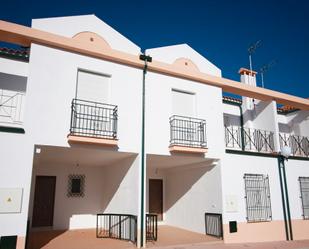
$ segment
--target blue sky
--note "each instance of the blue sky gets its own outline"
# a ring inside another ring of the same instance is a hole
[[[30,26],[32,18],[88,14],[95,14],[104,21],[131,40],[143,49],[183,43],[187,43],[193,48],[221,69],[224,77],[239,81],[239,76],[237,72],[240,67],[248,67],[248,56],[247,49],[250,44],[258,40],[262,40],[261,45],[253,56],[253,66],[256,70],[274,59],[278,62],[265,74],[265,87],[303,97],[309,97],[309,62],[309,1],[305,0],[267,0],[254,1],[246,0],[141,0],[115,0],[111,1],[99,0],[76,0],[72,1],[46,0],[41,1],[25,0],[21,1],[12,0],[3,2],[0,12],[0,19]],[[260,85],[260,75],[257,81]]]

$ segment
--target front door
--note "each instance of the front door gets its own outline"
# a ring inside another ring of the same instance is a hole
[[[55,194],[56,178],[55,176],[36,176],[34,203],[32,222],[32,226],[34,227],[53,226],[54,204]]]
[[[158,216],[158,220],[162,220],[163,218],[163,183],[162,179],[149,179],[149,213],[157,214]]]

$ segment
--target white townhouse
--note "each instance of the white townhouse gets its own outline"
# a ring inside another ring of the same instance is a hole
[[[240,82],[222,78],[220,69],[186,44],[147,49],[143,55],[140,48],[94,15],[38,19],[33,20],[31,28],[0,20],[0,40],[24,46],[23,50],[0,49],[0,245],[12,248],[41,248],[34,244],[37,238],[50,240],[50,234],[59,231],[93,231],[94,239],[104,243],[109,238],[131,241],[133,246],[147,246],[149,241],[159,241],[166,231],[187,233],[199,243],[211,240],[222,240],[226,243],[272,241],[309,239],[309,100],[256,87],[256,72],[240,68]],[[240,99],[223,96],[224,91],[240,95]],[[277,103],[285,106],[278,108]]]

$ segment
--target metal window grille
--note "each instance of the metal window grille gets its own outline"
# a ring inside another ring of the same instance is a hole
[[[222,214],[214,213],[205,213],[205,226],[206,234],[221,238],[223,237],[222,217]]]
[[[280,133],[279,135],[280,143],[280,147],[283,148],[284,146],[288,146],[291,148],[292,154],[293,156],[297,156],[308,157],[309,155],[309,138],[307,137],[295,135],[284,133]]]
[[[151,241],[157,241],[158,228],[157,219],[157,215],[155,214],[146,214],[146,240]]]
[[[300,187],[301,199],[302,203],[303,215],[304,219],[309,219],[309,177],[299,177]]]
[[[244,174],[245,188],[245,193],[247,217],[247,222],[255,222],[268,221],[272,219],[271,206],[270,192],[269,185],[269,180],[268,176],[257,174]]]
[[[126,240],[135,243],[137,242],[137,216],[128,214],[115,214],[105,213],[103,214],[97,214],[97,223],[96,234],[97,238],[112,238],[122,240]]]
[[[206,121],[201,119],[186,117],[174,115],[170,119],[170,144],[175,145],[186,146],[191,147],[206,148],[207,144],[206,143]]]
[[[71,135],[76,135],[94,137],[116,139],[117,137],[117,129],[118,111],[117,106],[100,103],[95,102],[76,99],[73,99],[72,104],[71,122],[71,126],[70,131]]]

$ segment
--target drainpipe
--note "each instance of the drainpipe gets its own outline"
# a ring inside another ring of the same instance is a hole
[[[241,145],[242,145],[241,147],[242,151],[245,151],[245,147],[244,134],[244,125],[243,110],[241,103],[239,106],[240,112],[240,116],[241,132]]]
[[[289,235],[288,230],[289,232],[288,225],[286,211],[286,207],[285,203],[286,203],[284,195],[283,183],[282,178],[282,168],[284,167],[280,166],[284,164],[284,159],[280,154],[278,157],[278,162],[279,178],[280,182],[281,196],[282,200],[283,214],[284,222],[285,226],[286,240],[289,240]]]
[[[285,226],[286,230],[286,234],[287,240],[293,240],[292,224],[291,219],[289,202],[289,198],[288,194],[287,183],[285,167],[285,160],[288,160],[283,155],[279,155],[278,159],[279,171],[280,183],[282,199],[284,215]],[[282,178],[283,179],[283,183],[282,180]]]
[[[143,53],[143,54],[140,55],[139,59],[143,61],[144,61],[143,75],[142,90],[142,123],[141,154],[141,214],[140,212],[141,217],[141,221],[140,225],[141,231],[140,230],[141,237],[140,242],[140,246],[143,247],[145,243],[144,238],[144,215],[145,217],[144,208],[144,204],[145,184],[144,180],[145,174],[145,159],[146,161],[145,154],[145,81],[147,70],[147,62],[152,62],[152,57],[148,56]]]

